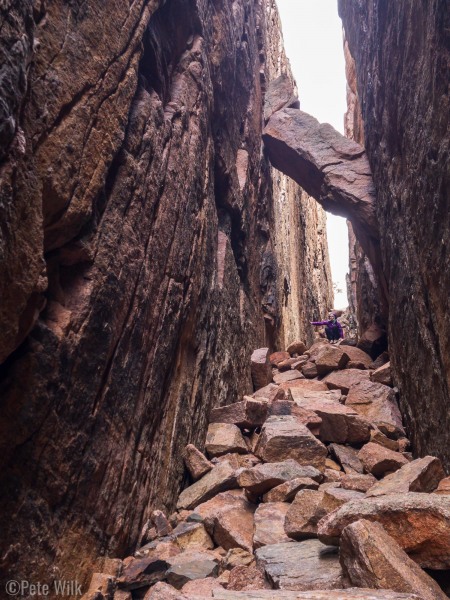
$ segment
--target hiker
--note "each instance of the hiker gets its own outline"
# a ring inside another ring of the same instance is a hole
[[[343,330],[341,325],[338,321],[336,315],[331,311],[328,316],[328,320],[324,321],[315,322],[311,322],[312,325],[315,326],[325,325],[325,332],[327,338],[331,344],[337,343],[339,340],[344,338]]]

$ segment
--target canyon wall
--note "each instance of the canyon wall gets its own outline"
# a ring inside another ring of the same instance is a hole
[[[0,387],[2,567],[16,578],[47,582],[49,577],[82,578],[95,555],[130,553],[152,508],[171,510],[183,481],[182,449],[188,441],[202,445],[210,407],[237,400],[238,390],[252,389],[248,368],[251,350],[266,343],[274,347],[312,333],[304,320],[328,310],[332,299],[323,211],[292,182],[273,170],[262,151],[264,91],[271,79],[283,74],[291,78],[282,43],[274,0],[235,1],[227,0],[137,0],[133,3],[73,2],[9,0],[2,8],[0,135],[1,236],[0,243]]]
[[[437,454],[450,468],[450,318],[450,291],[449,113],[448,79],[450,54],[449,47],[450,15],[447,1],[412,2],[401,0],[397,2],[339,0],[339,8],[351,54],[355,60],[358,95],[364,127],[365,144],[377,191],[377,214],[379,222],[384,269],[389,284],[389,345],[395,380],[399,388],[403,412],[416,454]]]

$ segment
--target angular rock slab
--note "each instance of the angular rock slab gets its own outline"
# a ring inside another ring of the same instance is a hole
[[[193,444],[188,444],[185,449],[183,455],[184,461],[187,468],[192,478],[196,481],[207,473],[212,470],[213,466],[211,462],[205,457],[203,453],[198,450]]]
[[[306,344],[302,341],[298,340],[291,343],[290,343],[286,349],[287,352],[292,355],[293,354],[303,355],[306,349]]]
[[[423,600],[445,600],[447,597],[435,581],[429,576],[412,560],[406,554],[393,538],[389,536],[380,524],[363,520],[359,520],[346,527],[343,531],[341,538],[340,551],[340,560],[344,573],[352,584],[358,587],[365,587],[379,589],[388,588],[398,592],[411,593],[418,593]]]
[[[223,462],[216,466],[202,478],[181,492],[177,504],[177,510],[186,509],[190,510],[194,508],[199,504],[208,500],[220,492],[236,488],[237,487],[236,472],[228,462]]]
[[[383,477],[386,473],[396,471],[409,462],[403,455],[397,452],[394,452],[375,443],[369,442],[359,451],[358,456],[367,472],[371,473],[376,477]]]
[[[339,589],[343,587],[342,572],[337,552],[332,548],[324,545],[317,540],[307,540],[302,542],[293,542],[276,544],[257,549],[255,553],[258,566],[264,569],[266,576],[276,589],[305,591],[310,590],[324,590]]]
[[[329,389],[339,389],[344,395],[348,394],[351,387],[360,381],[369,380],[370,376],[369,372],[357,369],[347,369],[345,370],[332,372],[321,381],[327,385]]]
[[[254,550],[263,546],[293,541],[286,535],[284,527],[285,519],[290,505],[284,502],[272,502],[270,503],[261,503],[255,511],[254,520],[255,527],[254,529],[253,544]]]
[[[235,453],[244,454],[248,452],[248,446],[239,428],[235,425],[227,423],[210,423],[206,437],[205,448],[210,456],[215,457],[230,453]]]
[[[345,352],[349,357],[350,363],[352,363],[352,368],[361,369],[369,369],[372,363],[372,359],[370,355],[358,348],[353,346],[342,346],[341,349],[345,350]],[[347,367],[349,367],[349,363],[347,363]]]
[[[339,369],[343,369],[349,360],[348,354],[341,349],[335,346],[329,346],[327,345],[320,349],[315,361],[317,371],[319,376],[322,376]]]
[[[245,396],[243,401],[234,403],[223,407],[213,409],[210,414],[210,423],[224,423],[233,424],[239,427],[251,429],[261,426],[267,418],[268,410],[267,402],[261,401]]]
[[[213,591],[213,597],[217,600],[421,600],[419,596],[415,594],[406,594],[390,591],[392,590],[375,590],[350,588],[352,589],[339,590],[313,591],[299,592],[283,590],[266,590],[237,592],[225,590],[221,591]],[[189,596],[189,600],[201,600],[198,598]],[[163,600],[159,598],[156,600]]]
[[[433,569],[450,569],[450,497],[410,492],[406,494],[395,494],[372,498],[364,498],[359,500],[351,501],[323,518],[318,525],[318,538],[325,543],[338,545],[343,529],[355,521],[362,519],[379,522],[390,536],[394,538],[403,550],[416,562],[422,567]]]
[[[371,381],[380,383],[389,386],[393,386],[392,373],[390,362],[388,362],[372,372],[371,377]]]
[[[163,579],[166,571],[170,565],[168,561],[159,558],[151,557],[143,558],[133,559],[126,565],[123,573],[117,581],[118,587],[125,590],[132,590],[151,585]]]
[[[364,468],[362,463],[359,459],[357,455],[357,451],[349,446],[340,445],[340,444],[333,443],[328,446],[330,452],[336,459],[342,467],[347,474],[354,473],[364,473]]]
[[[291,358],[289,353],[284,351],[278,351],[280,352],[275,352],[270,355],[269,359],[271,366],[278,368],[279,363],[290,359]]]
[[[255,391],[266,386],[272,381],[272,373],[269,358],[269,348],[261,348],[254,351],[251,357],[251,374]]]
[[[287,383],[292,381],[299,380],[304,378],[303,374],[296,370],[291,370],[289,371],[285,371],[277,373],[273,376],[273,380],[276,384],[280,384]]]
[[[305,477],[303,478],[298,478],[288,481],[277,486],[272,489],[263,496],[263,502],[290,502],[301,489],[308,489],[317,490],[319,486],[318,482],[309,477]]]
[[[415,460],[405,465],[395,472],[385,477],[381,480],[373,485],[367,493],[367,497],[372,497],[395,493],[420,492],[425,493],[429,493],[435,490],[441,480],[446,476],[439,459],[431,456],[428,456],[423,458]]]
[[[216,577],[219,573],[219,561],[211,554],[201,552],[187,551],[169,560],[170,566],[166,573],[166,579],[168,583],[177,589],[181,589],[187,582],[198,579],[203,579],[209,577]]]
[[[308,477],[317,481],[321,481],[322,476],[319,470],[311,466],[301,466],[296,460],[290,459],[289,460],[273,463],[260,464],[250,469],[245,469],[238,474],[238,482],[239,486],[254,494],[260,495],[283,483],[294,479]]]
[[[295,459],[300,465],[311,465],[320,469],[324,469],[327,452],[326,447],[311,433],[307,427],[301,424],[292,416],[271,416],[267,420],[263,427],[254,452],[258,457],[267,462],[277,462],[289,459]]]

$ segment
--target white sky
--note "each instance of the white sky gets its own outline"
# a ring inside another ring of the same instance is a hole
[[[281,18],[286,51],[298,86],[301,109],[311,114],[321,122],[327,122],[343,134],[343,117],[346,110],[346,91],[345,66],[342,42],[342,24],[337,12],[337,0],[276,0]],[[335,308],[346,308],[347,302],[345,275],[348,270],[348,237],[345,219],[327,213],[327,232],[333,281],[343,290],[343,294],[335,294]]]

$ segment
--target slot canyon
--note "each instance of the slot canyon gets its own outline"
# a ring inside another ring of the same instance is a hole
[[[344,136],[306,112],[286,54],[276,0],[4,0],[0,4],[0,491],[1,569],[0,598],[82,598],[86,600],[382,600],[439,600],[450,596],[450,146],[449,115],[450,13],[447,0],[338,0],[348,86]],[[332,345],[314,325],[334,309],[325,211],[346,217],[349,231],[348,309],[338,316],[347,331],[344,339]],[[348,322],[357,322],[357,331],[349,335]]]

